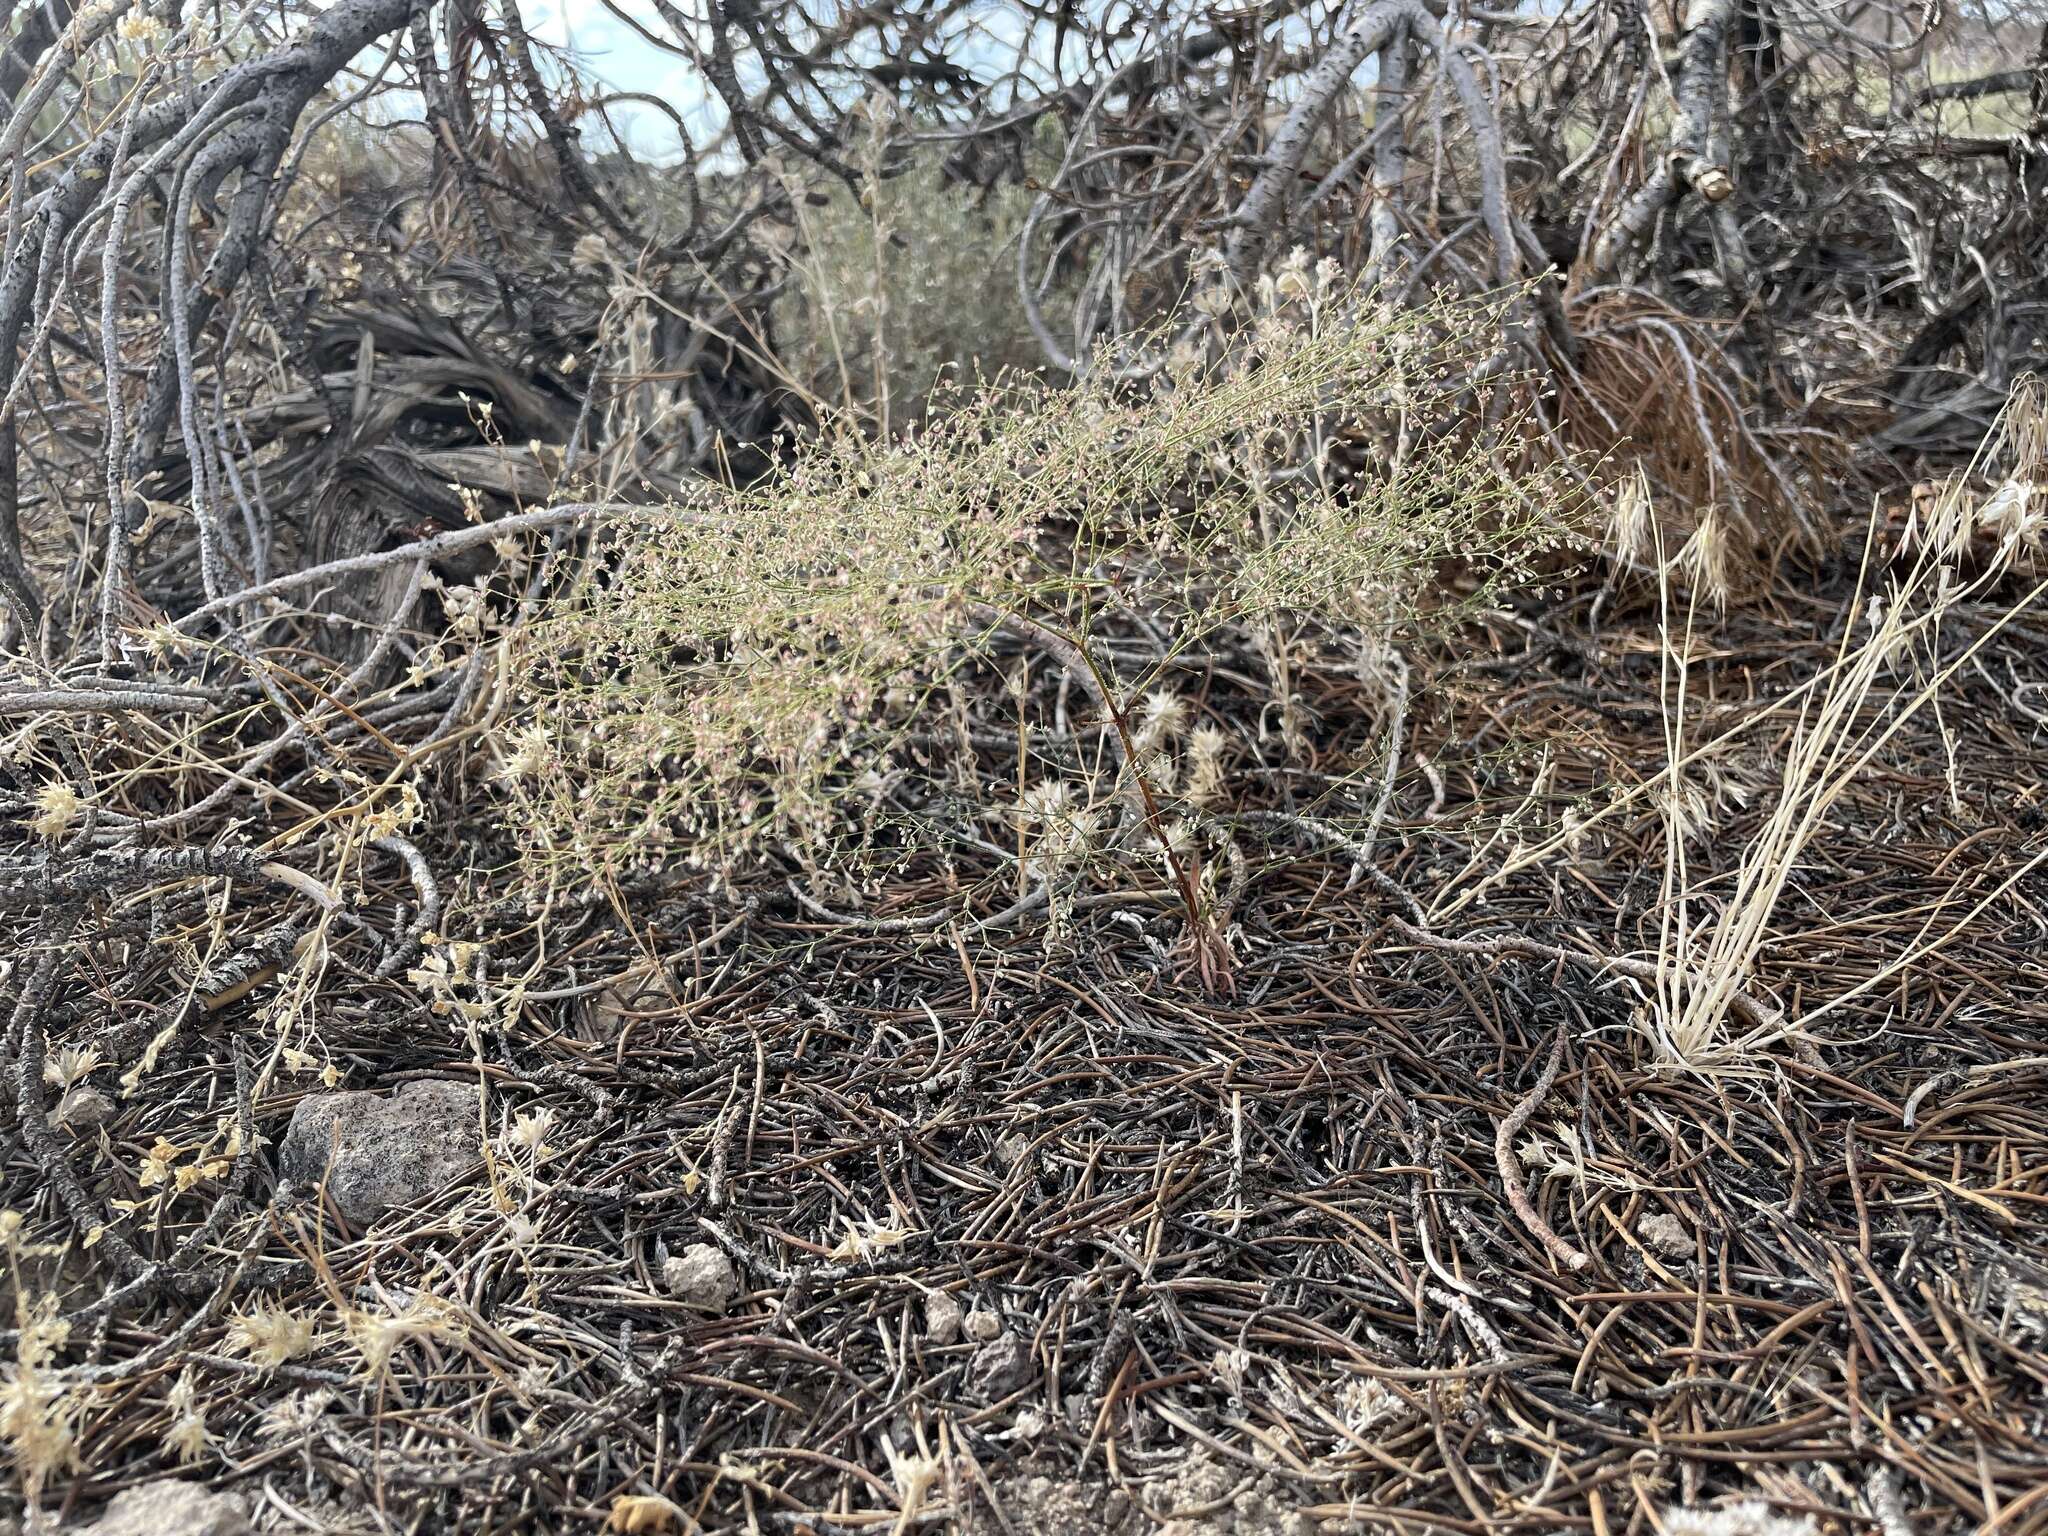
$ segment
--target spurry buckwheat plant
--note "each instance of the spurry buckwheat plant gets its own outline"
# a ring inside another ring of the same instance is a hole
[[[517,711],[501,726],[499,789],[524,836],[538,903],[571,882],[678,859],[724,871],[778,859],[811,904],[863,903],[916,861],[1004,860],[1017,908],[1063,914],[1088,887],[1162,877],[1193,932],[1217,919],[1232,765],[1267,745],[1238,739],[1176,683],[1208,647],[1271,655],[1273,632],[1316,633],[1362,655],[1446,604],[1431,579],[1454,556],[1475,596],[1528,577],[1568,498],[1557,487],[1506,484],[1483,440],[1440,436],[1406,440],[1398,457],[1383,452],[1373,413],[1470,393],[1456,366],[1496,321],[1492,305],[1465,304],[1394,313],[1298,256],[1250,296],[1251,321],[1227,344],[1221,325],[1156,345],[1159,369],[1138,384],[1099,371],[1066,390],[998,381],[918,427],[888,437],[836,431],[794,448],[783,467],[753,486],[699,485],[620,540],[576,592],[516,638]],[[1010,687],[961,687],[986,670]]]

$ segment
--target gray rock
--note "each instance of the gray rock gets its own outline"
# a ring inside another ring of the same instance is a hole
[[[144,1483],[124,1490],[110,1502],[96,1524],[83,1528],[83,1536],[254,1536],[246,1501],[240,1493],[211,1491],[197,1483],[171,1478]]]
[[[295,1109],[280,1148],[280,1173],[288,1181],[311,1188],[325,1178],[328,1194],[344,1216],[360,1226],[394,1207],[411,1205],[431,1195],[477,1164],[480,1156],[479,1090],[473,1085],[428,1081],[404,1085],[388,1098],[367,1092],[319,1094],[305,1099]]]
[[[984,1344],[995,1340],[1003,1330],[1000,1319],[993,1311],[981,1308],[976,1308],[967,1312],[962,1326],[965,1337],[972,1343]]]
[[[662,1280],[670,1295],[685,1303],[719,1313],[726,1311],[739,1286],[738,1277],[730,1261],[718,1248],[708,1244],[694,1244],[664,1261]]]
[[[81,1085],[71,1088],[50,1113],[49,1119],[53,1127],[82,1132],[104,1124],[114,1113],[114,1104],[106,1094],[95,1088]]]
[[[1031,1379],[1033,1372],[1033,1361],[1028,1345],[1016,1335],[1005,1333],[976,1350],[968,1364],[967,1381],[971,1390],[984,1402],[993,1402],[1015,1391]]]

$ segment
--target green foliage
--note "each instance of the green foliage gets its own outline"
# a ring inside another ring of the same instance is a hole
[[[947,178],[936,151],[913,151],[907,170],[887,165],[886,125],[879,120],[863,147],[861,186],[813,176],[794,189],[799,222],[789,252],[790,284],[772,310],[776,357],[799,389],[836,410],[871,420],[884,430],[922,417],[935,394],[1043,365],[1044,357],[1027,326],[1015,286],[1014,250],[1034,194],[1007,180],[985,190]]]

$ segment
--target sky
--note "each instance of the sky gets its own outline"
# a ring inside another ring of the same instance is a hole
[[[688,61],[654,48],[620,21],[598,0],[535,0],[520,9],[529,31],[538,39],[573,50],[587,76],[617,90],[644,92],[667,100],[700,139],[716,131],[723,117],[708,104],[705,83]],[[673,127],[659,112],[625,103],[613,114],[636,155],[656,161],[671,157],[679,147]],[[645,17],[656,37],[669,31],[645,0],[619,0],[620,8],[637,19]]]
[[[668,102],[682,116],[699,142],[723,127],[723,109],[690,63],[653,46],[618,19],[601,0],[523,0],[522,15],[534,36],[574,51],[587,75],[617,89],[653,93]],[[1052,29],[1031,24],[1023,7],[987,0],[958,12],[950,29],[959,31],[951,55],[972,68],[1010,62],[1020,44],[1044,67]],[[673,128],[658,111],[627,106],[618,114],[635,154],[657,159],[678,147]],[[672,34],[649,0],[617,0],[619,7],[661,38]],[[1125,0],[1078,0],[1078,13],[1124,21],[1129,7]],[[1169,1],[1160,7],[1180,24],[1207,27],[1206,6]],[[1110,49],[1112,58],[1143,51],[1156,44],[1156,34],[1134,28]],[[743,51],[739,63],[743,81],[747,76],[747,56]]]
[[[653,46],[622,21],[600,0],[521,0],[524,23],[538,39],[572,50],[586,76],[618,90],[649,93],[667,102],[685,120],[699,145],[723,128],[723,109],[690,61]],[[1043,69],[1048,66],[1052,28],[1028,22],[1025,9],[996,0],[985,0],[958,13],[955,22],[969,30],[957,39],[953,55],[971,68],[1013,59],[1021,43]],[[624,103],[613,114],[636,157],[657,161],[674,156],[679,146],[673,127],[661,112]],[[1110,57],[1120,58],[1158,46],[1158,27],[1128,28],[1132,7],[1127,0],[1079,0],[1078,12],[1097,19],[1121,37],[1110,48]],[[1168,0],[1161,7],[1176,25],[1200,30],[1211,24],[1208,4]],[[649,0],[616,0],[617,5],[660,38],[672,33]],[[1298,19],[1283,26],[1282,40],[1299,45]],[[1369,63],[1358,77],[1367,84],[1373,69]],[[744,52],[739,62],[744,80],[747,61]]]

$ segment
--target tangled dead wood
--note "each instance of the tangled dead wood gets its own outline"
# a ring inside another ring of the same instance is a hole
[[[1277,312],[1363,276],[1359,322],[1492,296],[1500,322],[1420,392],[1233,449],[1271,519],[1401,482],[1432,443],[1486,444],[1529,493],[1568,482],[1618,516],[1669,508],[1673,543],[1742,542],[1750,579],[1697,673],[1702,708],[1762,717],[1836,654],[1854,599],[1831,559],[1845,500],[1972,451],[2048,338],[2048,37],[2035,17],[1746,0],[1478,9],[1399,0],[1260,8],[621,6],[620,18],[699,83],[664,167],[623,152],[627,100],[551,53],[512,0],[337,0],[243,12],[101,3],[26,7],[0,56],[9,187],[0,280],[0,879],[5,1287],[13,1304],[0,1422],[23,1506],[67,1509],[178,1468],[371,1528],[1029,1529],[1047,1484],[1087,1521],[1314,1519],[1328,1529],[1635,1530],[1750,1497],[1837,1525],[2040,1531],[2048,1277],[2039,1258],[2038,786],[2042,635],[1973,597],[1937,626],[1970,727],[1925,721],[1842,803],[1767,931],[1770,1000],[1735,1000],[1774,1027],[1840,999],[1818,1038],[1711,1073],[1676,1071],[1638,1015],[1655,980],[1659,811],[1614,818],[1546,862],[1519,859],[1523,822],[1655,771],[1667,635],[1633,607],[1647,536],[1601,582],[1491,608],[1404,658],[1372,623],[1325,631],[1297,616],[1179,648],[1132,610],[1061,650],[1014,612],[980,616],[944,729],[906,736],[924,797],[875,775],[877,881],[831,897],[801,857],[738,870],[582,857],[570,883],[529,881],[490,783],[545,747],[509,643],[561,595],[611,591],[633,532],[707,483],[745,489],[813,444],[892,422],[855,391],[827,400],[781,329],[801,313],[839,348],[811,211],[844,199],[878,269],[893,248],[877,191],[932,164],[962,200],[1023,199],[999,300],[1055,375],[1132,392],[1253,355]],[[477,1167],[366,1228],[278,1169],[272,1143],[322,1087],[475,1084]],[[1116,878],[1080,893],[1026,877],[1047,859],[976,797],[1053,765],[1140,803]],[[1242,759],[1206,758],[1202,815],[1166,822],[1118,671],[1172,676]],[[1768,744],[1708,762],[1702,889],[1733,874],[1773,782]],[[714,1305],[670,1284],[668,1260],[703,1246],[737,1277]],[[1984,503],[2034,537],[2040,485],[2003,464]],[[892,322],[880,273],[859,314],[886,371]],[[1804,592],[1771,580],[1794,542],[1817,567]]]

